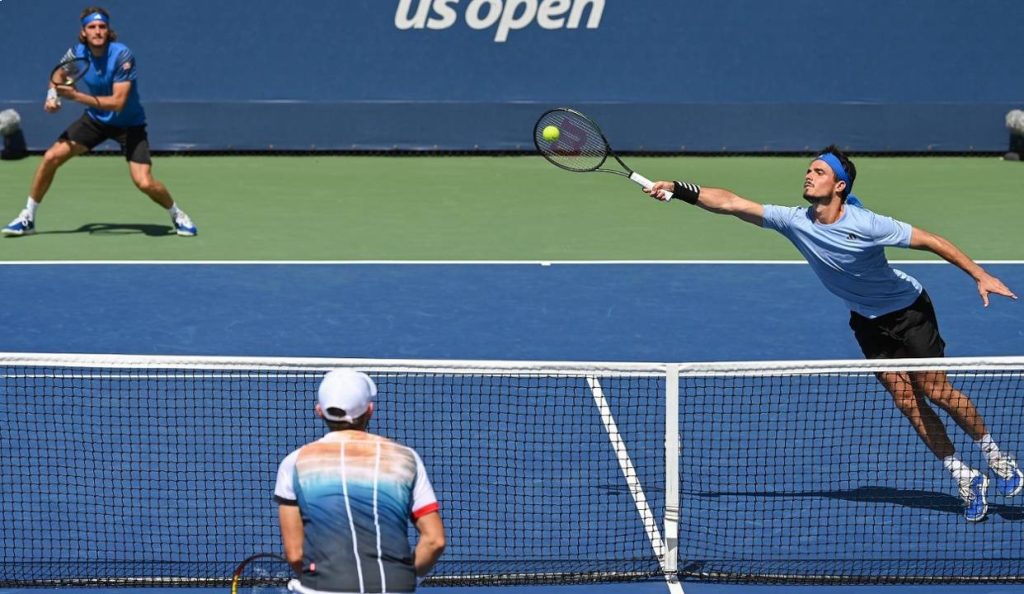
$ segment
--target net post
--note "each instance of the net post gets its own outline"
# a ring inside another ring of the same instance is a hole
[[[668,580],[673,581],[677,580],[678,562],[678,544],[680,505],[679,474],[680,460],[679,417],[679,386],[680,364],[670,364],[666,366],[665,379],[666,393],[665,414],[665,495],[664,526],[665,544],[662,562],[662,568]]]

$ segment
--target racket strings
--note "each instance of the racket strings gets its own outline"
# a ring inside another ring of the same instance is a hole
[[[249,594],[264,593],[287,592],[287,582],[294,577],[288,565],[282,560],[267,558],[248,561],[236,580],[236,591]]]
[[[57,85],[70,85],[75,83],[85,72],[88,67],[88,60],[85,58],[75,58],[63,62],[54,69],[51,75],[51,82]]]
[[[535,126],[535,144],[542,155],[557,166],[574,171],[583,172],[595,170],[601,166],[609,155],[608,145],[599,128],[585,116],[570,111],[556,110],[544,115]],[[552,141],[545,139],[543,130],[552,125],[560,131],[557,140]]]

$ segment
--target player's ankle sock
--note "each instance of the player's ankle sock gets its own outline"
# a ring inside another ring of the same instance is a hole
[[[35,201],[35,199],[29,196],[26,203],[26,209],[31,219],[35,219],[34,218],[39,202]]]
[[[985,434],[981,439],[976,441],[976,443],[983,453],[987,461],[991,464],[993,460],[998,460],[1001,456],[1001,452],[997,444],[992,438],[990,434]]]
[[[969,466],[965,465],[955,454],[946,457],[942,459],[943,465],[953,476],[958,483],[969,477],[973,474],[973,470]]]
[[[173,217],[177,215],[179,211],[179,209],[176,204],[177,203],[172,203],[171,207],[167,209],[168,213]]]

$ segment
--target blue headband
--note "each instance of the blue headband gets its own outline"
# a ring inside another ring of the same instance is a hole
[[[100,21],[108,24],[109,20],[106,16],[99,12],[95,12],[82,19],[82,26],[83,28],[92,22],[96,21]]]
[[[817,159],[824,161],[832,168],[837,178],[846,183],[848,193],[846,203],[855,206],[864,207],[859,200],[852,192],[853,182],[842,165],[838,157],[832,153],[825,153],[818,156]]]

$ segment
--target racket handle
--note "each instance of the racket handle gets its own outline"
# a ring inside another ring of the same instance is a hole
[[[646,189],[650,189],[653,185],[653,182],[645,177],[635,172],[632,172],[629,177],[630,180],[640,185]],[[656,196],[652,195],[652,197],[660,201],[667,202],[671,200],[673,196],[672,192],[667,190],[663,190]]]

